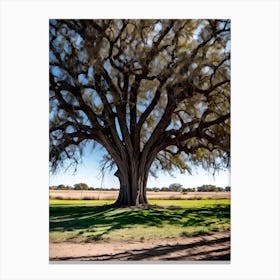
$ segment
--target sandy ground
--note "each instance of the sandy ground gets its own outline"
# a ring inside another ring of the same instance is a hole
[[[49,195],[51,199],[90,199],[116,199],[118,195],[118,191],[96,191],[88,190],[90,191],[83,190],[85,191],[73,190],[50,190]],[[184,194],[179,192],[158,192],[148,191],[147,194],[148,199],[190,199],[199,198],[203,199],[212,198],[230,198],[230,192],[189,192]]]
[[[145,242],[135,241],[124,242],[116,241],[93,241],[88,243],[82,242],[70,242],[50,243],[50,261],[138,261],[181,261],[214,260],[230,260],[230,231],[225,231],[223,232],[215,232],[205,235],[201,235],[194,237],[169,238],[153,240],[145,240]]]

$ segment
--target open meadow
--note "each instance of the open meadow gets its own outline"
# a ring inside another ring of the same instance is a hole
[[[104,190],[105,191],[89,190],[49,190],[49,199],[59,199],[68,200],[72,199],[77,200],[75,199],[84,200],[116,200],[118,195],[118,190],[114,191],[110,191]],[[174,192],[170,191],[166,192],[161,191],[157,192],[153,191],[147,191],[147,198],[150,200],[157,200],[155,199],[163,200],[167,199],[172,200],[181,199],[179,200],[196,199],[221,199],[230,198],[230,192]]]
[[[74,200],[73,195],[82,191],[51,191],[50,197],[58,198],[58,194],[71,199],[50,199],[50,260],[68,260],[72,261],[79,260],[107,260],[111,261],[134,260],[150,261],[167,260],[230,260],[230,198],[215,197],[215,192],[210,199],[209,193],[201,193],[206,199],[198,198],[194,196],[189,199],[183,199],[181,193],[153,193],[154,197],[150,196],[149,203],[155,207],[140,209],[132,207],[122,208],[115,208],[110,205],[114,202],[112,198],[113,192],[102,192],[102,198],[91,200],[86,197],[91,192],[96,196],[98,191],[83,191],[86,198],[77,195],[78,199]]]

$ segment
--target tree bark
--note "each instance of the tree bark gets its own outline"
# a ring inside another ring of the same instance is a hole
[[[118,197],[115,203],[116,206],[136,206],[138,207],[147,205],[148,201],[146,195],[146,188],[147,182],[148,174],[149,173],[139,169],[139,161],[136,160],[131,162],[126,168],[119,169],[115,174],[118,178],[120,182],[120,189]]]

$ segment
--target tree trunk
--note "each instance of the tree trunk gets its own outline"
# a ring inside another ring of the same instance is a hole
[[[148,174],[149,173],[139,170],[139,166],[138,161],[133,161],[130,165],[123,170],[118,169],[118,171],[114,174],[119,178],[120,184],[120,189],[118,197],[114,205],[121,206],[140,206],[147,205],[146,189]]]

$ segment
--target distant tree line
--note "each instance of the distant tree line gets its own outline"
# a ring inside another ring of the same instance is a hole
[[[184,188],[181,184],[177,183],[172,183],[174,184],[169,185],[169,187],[165,187],[159,188],[158,187],[152,188],[147,188],[147,191],[162,191],[169,192],[167,191],[178,192],[229,192],[231,191],[231,187],[230,186],[222,187],[218,187],[214,185],[204,185],[196,187],[190,188]]]
[[[147,188],[147,191],[164,192],[228,192],[232,191],[230,186],[222,187],[218,187],[214,185],[209,185],[206,184],[201,186],[190,188],[185,188],[179,183],[175,183],[171,184],[167,187],[158,188],[158,187],[151,188]],[[65,185],[61,184],[57,186],[50,186],[50,189],[55,190],[99,190],[106,191],[119,190],[116,188],[98,188],[90,187],[85,183],[78,183],[73,186]]]
[[[222,191],[230,192],[230,190],[231,190],[229,186],[226,186],[225,188],[214,186],[216,185],[203,185],[199,187],[197,187],[197,191],[200,192],[224,192]]]
[[[50,186],[49,189],[54,190],[98,190],[107,191],[118,190],[118,188],[106,188],[106,189],[98,187],[94,188],[95,187],[90,187],[85,183],[78,183],[71,186],[62,184],[55,186]]]

